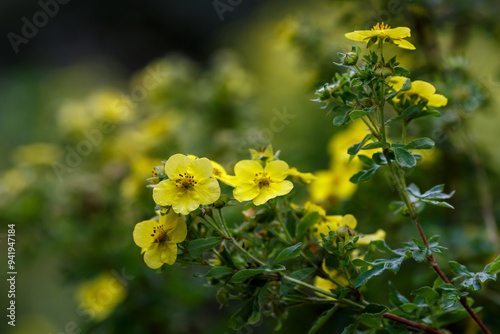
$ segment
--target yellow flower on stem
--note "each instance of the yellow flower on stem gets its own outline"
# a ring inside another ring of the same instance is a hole
[[[315,230],[313,236],[320,240],[321,240],[321,233],[328,237],[330,230],[337,231],[341,226],[346,226],[351,229],[355,229],[357,225],[357,221],[355,217],[351,214],[343,215],[337,215],[323,216],[319,223],[315,224]]]
[[[159,221],[153,220],[149,220],[138,223],[135,227],[133,233],[133,238],[135,243],[144,250],[144,260],[147,266],[153,269],[158,269],[165,263],[171,265],[175,263],[177,256],[177,243],[184,241],[187,235],[187,227],[185,222],[180,215],[175,214],[172,210],[168,213],[160,216]]]
[[[213,168],[212,176],[216,179],[217,179],[226,184],[230,186],[235,187],[234,183],[234,179],[235,177],[231,175],[228,175],[225,169],[218,163],[214,161],[210,160],[211,163]]]
[[[288,164],[283,161],[276,160],[269,163],[264,168],[259,162],[252,160],[242,160],[235,165],[235,188],[233,191],[234,198],[240,202],[252,200],[255,205],[260,205],[265,203],[269,200],[276,197],[288,194],[293,189],[293,183],[284,179],[288,176],[289,168]]]
[[[383,23],[378,23],[370,30],[359,30],[345,34],[346,38],[356,41],[369,42],[370,38],[376,37],[384,42],[388,38],[396,45],[401,48],[412,50],[414,50],[415,46],[403,38],[411,37],[411,33],[410,28],[404,27],[399,27],[391,29],[390,26]]]
[[[207,158],[196,159],[180,154],[175,154],[169,158],[165,164],[165,169],[168,179],[160,182],[153,188],[153,198],[156,203],[162,206],[171,206],[176,213],[187,215],[192,211],[197,209],[201,205],[208,205],[214,203],[220,196],[220,187],[218,182],[213,176],[213,167],[211,162]]]
[[[386,233],[383,229],[379,229],[373,234],[364,234],[366,235],[361,234],[359,235],[360,237],[357,242],[357,244],[364,245],[366,245],[370,244],[371,241],[380,240],[385,240],[386,234]]]
[[[427,106],[440,107],[447,105],[448,100],[446,97],[440,94],[435,94],[436,88],[431,84],[427,82],[419,80],[411,81],[411,88],[407,91],[402,92],[392,99],[396,102],[400,100],[411,99],[412,96],[417,96],[417,103],[422,100],[427,101]],[[389,85],[391,85],[394,90],[397,91],[401,90],[407,78],[399,76],[394,76],[388,80]]]
[[[303,173],[299,171],[298,170],[297,168],[293,167],[292,166],[289,170],[289,175],[295,178],[294,179],[299,179],[303,182],[307,184],[311,183],[312,181],[316,179],[316,177],[314,174],[310,173]]]

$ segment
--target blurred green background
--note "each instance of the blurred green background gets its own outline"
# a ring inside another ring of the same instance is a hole
[[[368,29],[378,21],[411,28],[416,51],[390,48],[415,79],[431,81],[450,101],[441,118],[418,122],[408,135],[431,137],[438,146],[408,178],[424,189],[445,182],[447,191],[458,191],[451,201],[456,210],[428,208],[423,212],[421,222],[428,235],[438,234],[449,251],[441,260],[445,264],[448,256],[478,271],[500,251],[495,235],[500,214],[499,134],[500,122],[500,4],[496,1],[279,1],[100,1],[44,2],[7,0],[0,3],[0,24],[4,36],[0,58],[0,100],[3,106],[0,115],[0,219],[3,225],[0,234],[2,277],[7,277],[7,224],[16,225],[16,328],[8,326],[4,316],[0,326],[1,333],[231,333],[226,324],[236,305],[219,309],[214,288],[207,287],[205,279],[193,277],[198,268],[168,267],[161,275],[146,267],[132,238],[133,225],[152,216],[151,190],[145,187],[153,166],[177,152],[209,157],[231,170],[235,162],[248,156],[248,149],[271,144],[282,151],[280,157],[303,172],[328,170],[332,154],[327,147],[332,134],[340,141],[345,129],[332,127],[331,118],[313,102],[313,92],[339,71],[336,53],[350,49],[351,43],[343,34],[358,29]],[[390,213],[389,203],[397,198],[382,173],[369,183],[359,185],[353,195],[339,196],[324,204],[332,214],[354,214],[362,231],[369,234],[381,227],[388,232],[387,243],[395,247],[415,236],[415,230],[408,220]],[[397,277],[387,274],[370,282],[366,295],[386,303],[389,279],[406,295],[422,285],[431,285],[435,275],[422,264],[406,261]],[[122,289],[101,317],[82,313],[79,295],[86,283],[106,274],[120,279]],[[481,315],[493,333],[500,331],[500,285],[492,282],[474,297],[484,308]],[[304,333],[323,310],[321,306],[292,310],[280,333]],[[258,325],[244,330],[248,333],[270,333],[277,322],[270,318]],[[450,329],[455,333],[476,333],[474,326],[465,320]],[[340,333],[346,324],[339,320],[328,323],[321,333]],[[6,310],[8,286],[5,279],[0,283],[1,309]],[[34,20],[40,24],[36,33],[23,26]],[[351,175],[341,174],[338,189]],[[236,221],[243,219],[237,211],[232,218]],[[299,195],[308,196],[304,186]],[[283,126],[274,126],[277,117]]]

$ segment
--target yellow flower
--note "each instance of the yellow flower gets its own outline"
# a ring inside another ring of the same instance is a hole
[[[109,273],[103,273],[93,280],[86,281],[77,288],[76,294],[76,298],[82,306],[83,306],[94,314],[96,322],[105,319],[126,296],[126,289],[116,277]]]
[[[380,40],[384,41],[388,38],[397,46],[405,49],[414,50],[415,46],[403,38],[412,36],[411,35],[410,29],[406,27],[399,27],[391,29],[390,26],[386,25],[382,22],[383,23],[378,23],[370,30],[360,30],[344,34],[346,38],[356,41],[368,42],[371,38],[376,37]]]
[[[351,214],[343,215],[337,215],[323,216],[323,219],[315,226],[315,230],[313,234],[317,239],[321,239],[321,234],[328,235],[331,230],[334,231],[338,230],[342,226],[347,226],[352,229],[355,229],[357,225],[357,221],[355,217]]]
[[[17,165],[49,165],[58,160],[62,155],[62,150],[58,146],[51,144],[42,142],[18,147],[13,155],[13,159]]]
[[[133,233],[134,242],[140,247],[147,250],[144,253],[144,260],[147,266],[152,269],[156,269],[160,267],[165,263],[171,265],[175,263],[177,256],[177,244],[185,240],[187,233],[187,227],[185,222],[182,217],[171,211],[169,213],[160,215],[159,221],[153,220],[149,220],[138,223],[135,227]]]
[[[175,154],[169,158],[165,164],[165,169],[168,179],[160,182],[153,188],[153,198],[156,203],[162,206],[171,206],[176,213],[187,215],[192,211],[197,209],[200,205],[208,205],[214,203],[220,196],[220,188],[216,179],[212,177],[213,168],[211,163],[207,158],[196,159],[180,154]]]
[[[279,151],[276,152],[276,155],[273,150],[272,145],[268,145],[267,147],[263,149],[259,148],[258,150],[250,149],[250,153],[253,160],[261,160],[266,162],[267,163],[272,162],[270,161],[276,160],[276,158],[279,153]]]
[[[326,274],[327,273],[329,277],[339,283],[343,286],[348,286],[349,284],[348,280],[336,269],[328,269],[324,260],[322,267]],[[314,286],[323,290],[328,291],[336,289],[338,285],[330,280],[317,276],[315,276]],[[329,300],[334,298],[326,296]],[[324,295],[316,293],[321,296],[324,297]]]
[[[217,179],[226,184],[230,186],[235,187],[234,183],[235,181],[235,177],[227,174],[226,170],[219,164],[217,162],[210,160],[211,163],[213,168],[212,176],[216,179]]]
[[[357,185],[349,181],[350,177],[360,169],[349,165],[345,166],[341,166],[328,170],[315,172],[316,178],[309,186],[309,191],[314,202],[333,202],[350,197],[357,190]]]
[[[295,178],[293,179],[299,179],[303,182],[308,184],[312,182],[312,181],[316,179],[316,177],[314,174],[310,173],[303,173],[297,170],[297,168],[293,167],[292,166],[289,170],[289,175],[293,177]]]
[[[368,234],[364,235],[360,234],[360,238],[358,239],[357,244],[364,245],[368,245],[371,241],[380,240],[385,240],[386,234],[386,233],[383,229],[379,229],[373,234]]]
[[[289,167],[287,163],[278,160],[268,163],[264,169],[258,161],[252,160],[242,160],[235,165],[235,184],[236,188],[232,191],[235,199],[241,202],[245,201],[252,200],[255,205],[260,205],[265,203],[270,199],[287,194],[293,189],[293,183],[285,179],[288,175]]]
[[[417,96],[417,103],[421,100],[427,101],[427,105],[435,107],[441,107],[446,105],[448,101],[446,97],[440,94],[435,94],[436,90],[434,86],[427,82],[419,80],[411,81],[411,86],[410,90],[402,92],[392,99],[397,103],[401,98],[404,102],[405,99],[409,99],[413,96]],[[387,81],[392,87],[395,91],[399,91],[403,86],[406,79],[405,77],[398,76],[394,76]]]

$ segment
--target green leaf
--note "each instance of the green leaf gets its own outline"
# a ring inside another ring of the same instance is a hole
[[[356,280],[355,285],[354,285],[356,289],[360,288],[362,286],[370,279],[375,276],[379,275],[385,270],[384,265],[385,264],[380,264],[375,266],[369,270],[360,274]]]
[[[218,266],[209,270],[207,273],[203,274],[196,274],[193,276],[200,277],[205,277],[209,278],[222,276],[230,274],[233,274],[234,272],[232,268],[222,266]]]
[[[315,322],[311,328],[307,333],[308,334],[314,334],[330,319],[337,310],[339,307],[336,305],[330,309],[322,313]]]
[[[467,268],[467,267],[455,261],[449,261],[450,267],[453,272],[459,275],[470,277],[473,275]]]
[[[256,269],[245,269],[241,270],[234,274],[231,278],[231,282],[236,283],[240,283],[252,277],[260,274],[266,271],[267,270],[262,268],[258,268]]]
[[[363,170],[356,173],[349,179],[349,181],[356,184],[363,181],[366,181],[372,178],[375,173],[379,168],[381,166],[377,165],[376,166],[367,170]]]
[[[388,120],[387,120],[385,124],[388,124],[396,121],[415,118],[422,112],[422,108],[421,106],[417,106],[413,105],[415,106],[411,106],[406,109],[399,115]]]
[[[349,118],[347,113],[336,116],[333,120],[333,124],[338,126],[343,125],[348,123]]]
[[[427,138],[420,138],[410,142],[403,147],[406,149],[431,149],[434,147],[435,143],[431,139]]]
[[[386,240],[373,240],[375,241],[371,241],[370,246],[372,246],[372,245],[382,252],[388,253],[394,255],[402,255],[394,251],[389,247],[387,245],[385,241]]]
[[[439,201],[426,199],[422,199],[421,198],[422,202],[428,203],[433,205],[447,208],[454,209],[454,207],[448,203],[446,202]]]
[[[289,210],[286,212],[285,219],[285,226],[288,231],[292,237],[292,238],[296,236],[296,233],[298,222],[299,221],[297,216],[293,210]]]
[[[358,158],[364,165],[371,167],[374,167],[376,165],[374,161],[370,158],[367,156],[360,154],[359,153]]]
[[[396,148],[395,150],[394,148],[395,155],[395,159],[396,161],[401,167],[410,168],[414,167],[416,164],[416,160],[414,156],[411,153],[404,149],[400,148]]]
[[[389,282],[390,289],[389,300],[392,305],[396,307],[409,303],[409,300],[401,294],[397,290],[392,283],[393,282]]]
[[[372,138],[372,136],[371,134],[367,134],[363,139],[362,141],[349,147],[347,152],[348,152],[349,155],[356,155],[364,144],[371,138]]]
[[[298,256],[300,253],[301,242],[297,244],[289,247],[280,252],[276,259],[274,260],[273,265]]]
[[[397,76],[408,77],[410,73],[407,69],[403,67],[398,66],[394,68],[394,75]]]
[[[299,223],[299,225],[297,231],[297,238],[301,238],[304,233],[311,227],[313,226],[320,221],[320,216],[318,212],[311,212],[307,214],[307,215],[303,217]]]
[[[217,237],[209,237],[211,238],[207,238],[194,240],[190,242],[188,247],[188,251],[191,257],[196,258],[200,256],[203,252],[205,250],[207,250],[213,248],[218,245],[222,242],[222,239]]]
[[[375,143],[370,143],[362,147],[361,150],[375,149],[378,148],[386,147],[390,147],[390,144],[386,142],[373,142]]]
[[[426,303],[430,306],[430,305],[434,305],[439,299],[439,295],[433,288],[426,286],[424,286],[412,292],[413,295],[419,296],[425,299]]]
[[[301,281],[305,280],[311,276],[316,272],[316,269],[312,268],[304,268],[293,272],[288,276],[290,277]],[[281,283],[280,290],[280,295],[285,296],[291,288],[292,288],[296,285],[293,283],[288,281],[284,281]]]
[[[483,271],[484,273],[489,274],[495,274],[499,272],[500,272],[500,254],[494,261],[487,265],[485,267]]]
[[[351,119],[353,121],[366,115],[370,113],[372,111],[370,110],[367,111],[363,110],[353,110],[349,115]]]
[[[419,262],[423,262],[426,258],[426,252],[425,252],[422,250],[415,250],[413,251],[412,252],[412,256],[415,260],[415,261]]]

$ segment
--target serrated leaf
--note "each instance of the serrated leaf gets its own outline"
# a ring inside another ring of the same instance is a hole
[[[376,164],[376,166],[371,168],[367,170],[363,170],[354,174],[349,180],[351,182],[355,184],[371,179],[380,166]]]
[[[196,258],[200,256],[203,252],[204,251],[213,248],[218,245],[222,242],[222,239],[217,237],[210,237],[212,238],[197,239],[190,242],[188,247],[188,251],[191,257]]]
[[[375,149],[380,148],[386,147],[390,147],[390,144],[386,142],[373,142],[375,143],[370,143],[362,147],[361,150]]]
[[[371,138],[372,138],[372,136],[371,134],[367,134],[363,139],[362,141],[353,145],[348,148],[347,153],[350,155],[356,155],[364,144]]]
[[[392,283],[393,282],[389,282],[390,289],[389,300],[392,305],[396,307],[409,303],[409,300],[400,293],[397,290]]]
[[[381,274],[385,269],[384,264],[380,264],[375,266],[369,270],[360,274],[356,280],[355,284],[355,288],[357,289],[364,285],[371,278]]]
[[[469,277],[473,275],[468,269],[467,267],[455,261],[449,261],[449,264],[452,271],[456,274],[465,276]]]
[[[225,276],[223,275],[233,274],[234,272],[232,268],[222,266],[218,266],[209,270],[207,273],[203,274],[196,274],[193,276],[200,277],[204,277],[209,278],[214,277]]]
[[[435,304],[439,299],[439,295],[433,288],[426,286],[425,286],[413,291],[412,294],[424,298],[429,306]]]
[[[353,121],[366,115],[370,113],[372,111],[358,110],[353,110],[349,115],[351,119]]]
[[[321,314],[307,333],[308,334],[314,334],[331,318],[338,308],[337,304],[335,306]]]
[[[231,282],[236,283],[240,283],[252,277],[260,274],[266,271],[266,270],[262,268],[258,268],[256,269],[245,269],[241,270],[234,274],[231,278]]]
[[[311,227],[313,226],[320,221],[320,216],[318,212],[311,212],[304,216],[299,223],[297,230],[297,238],[301,238],[304,233]]]
[[[500,272],[500,254],[494,261],[487,265],[485,267],[483,270],[486,274],[495,274],[499,272]]]
[[[295,257],[299,255],[300,253],[300,249],[302,242],[297,244],[289,247],[280,252],[276,259],[274,260],[273,265]]]
[[[427,138],[420,138],[410,142],[403,147],[406,149],[431,149],[434,147],[435,143],[431,139]]]
[[[415,166],[416,164],[416,160],[414,156],[408,151],[404,149],[400,148],[396,148],[395,150],[394,148],[395,158],[396,162],[402,167],[407,168],[411,168]]]

